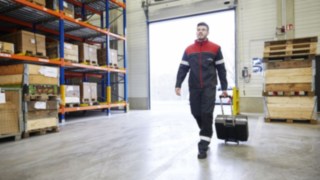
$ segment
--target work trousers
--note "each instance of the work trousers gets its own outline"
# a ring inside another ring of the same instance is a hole
[[[199,134],[200,136],[200,141],[198,145],[199,147],[199,151],[206,151],[210,143],[213,132],[212,126],[213,124],[213,114],[215,103],[216,87],[212,87],[210,88],[189,89],[190,93],[190,99],[191,112],[195,119],[196,119],[198,126],[200,130]]]

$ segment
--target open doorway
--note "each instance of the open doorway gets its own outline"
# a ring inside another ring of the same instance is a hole
[[[228,85],[231,90],[235,85],[235,10],[226,10],[228,11],[215,12],[207,14],[162,21],[158,22],[153,22],[149,24],[149,39],[150,61],[150,84],[151,108],[160,103],[187,103],[189,98],[188,83],[188,75],[182,85],[182,94],[180,97],[176,96],[174,91],[177,71],[184,51],[187,46],[193,43],[196,38],[196,25],[200,22],[206,22],[210,28],[208,37],[210,41],[213,41],[221,46],[227,71]]]

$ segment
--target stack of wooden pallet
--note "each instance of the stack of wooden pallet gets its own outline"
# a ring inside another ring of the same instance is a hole
[[[273,41],[265,42],[264,61],[266,64],[265,79],[265,83],[263,95],[265,96],[265,119],[267,122],[278,121],[293,123],[291,122],[307,122],[313,124],[317,124],[317,116],[316,111],[317,103],[314,91],[315,87],[314,82],[314,58],[316,53],[317,37],[306,37],[308,38],[291,39],[287,40]]]
[[[48,131],[58,131],[58,111],[59,81],[59,68],[39,65],[25,64],[19,64],[13,65],[0,66],[0,86],[23,87],[23,110],[24,128],[24,132],[23,136],[28,137],[30,133],[37,133],[44,134]]]

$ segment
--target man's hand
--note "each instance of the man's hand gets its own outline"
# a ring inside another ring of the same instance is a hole
[[[229,96],[228,95],[227,91],[222,91],[222,92],[221,96],[225,97]]]
[[[181,88],[175,88],[176,95],[181,96]]]

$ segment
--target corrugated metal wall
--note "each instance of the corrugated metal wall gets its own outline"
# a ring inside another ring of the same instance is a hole
[[[149,105],[149,94],[148,67],[149,69],[148,60],[148,44],[147,37],[148,39],[146,18],[143,10],[141,6],[141,0],[131,0],[127,2],[127,33],[128,69],[127,67],[128,75],[128,85],[130,108],[133,109],[148,109]]]

